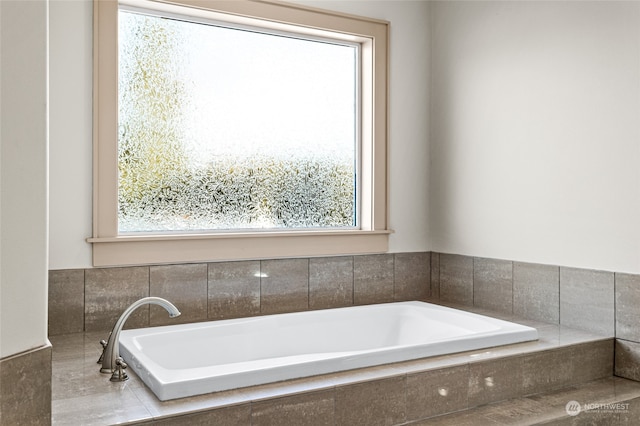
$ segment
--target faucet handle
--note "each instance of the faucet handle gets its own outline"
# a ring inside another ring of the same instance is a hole
[[[124,371],[128,366],[124,361],[122,357],[117,357],[115,362],[116,368],[113,373],[110,381],[114,382],[125,381],[129,379],[128,375]]]
[[[103,339],[99,342],[102,346],[102,352],[97,362],[99,364],[101,364],[103,361],[106,348],[108,344],[109,343],[105,340]]]

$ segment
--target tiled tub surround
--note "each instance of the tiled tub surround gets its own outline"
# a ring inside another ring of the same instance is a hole
[[[95,342],[104,336],[99,332],[75,333],[53,337],[53,387],[52,416],[54,425],[105,425],[119,423],[144,423],[181,425],[214,424],[254,426],[261,425],[399,425],[497,401],[534,395],[544,391],[564,388],[598,379],[611,379],[613,367],[613,340],[592,333],[534,321],[522,321],[509,315],[497,315],[501,318],[536,327],[541,335],[539,341],[361,369],[162,402],[131,371],[131,380],[123,383],[110,383],[107,376],[99,373],[96,362],[100,348]],[[640,395],[640,384],[630,384],[636,391]],[[484,314],[488,312],[471,308]]]
[[[431,256],[431,299],[471,307],[488,308],[526,318],[585,330],[616,339],[615,372],[618,376],[640,381],[640,275],[629,274],[500,260],[433,252]]]
[[[426,299],[430,293],[430,252],[373,255],[222,262],[205,264],[188,264],[66,270],[54,270],[49,272],[49,336],[86,331],[108,331],[122,312],[132,303],[143,297],[156,296],[168,299],[180,309],[182,316],[170,320],[162,308],[155,306],[140,308],[127,320],[126,328],[132,328],[194,322],[377,303]]]
[[[54,423],[83,411],[82,404],[95,400],[88,395],[105,392],[103,377],[95,377],[96,338],[101,339],[125,307],[138,298],[150,295],[165,297],[188,307],[182,320],[190,322],[292,311],[404,300],[430,300],[472,311],[487,307],[499,311],[507,318],[512,315],[552,324],[561,335],[567,326],[589,330],[601,337],[615,337],[615,374],[640,382],[640,276],[634,275],[448,254],[414,253],[299,259],[262,260],[205,264],[167,265],[121,268],[50,271],[49,327],[54,345],[54,366],[61,356],[55,353],[71,354],[65,347],[68,339],[83,342],[87,331],[86,349],[91,352],[81,370],[62,379],[54,368]],[[137,399],[126,398],[127,404],[104,400],[114,418],[148,418],[220,407],[210,412],[191,415],[206,421],[220,415],[237,415],[241,425],[248,414],[255,424],[270,424],[257,419],[289,413],[294,416],[306,407],[316,411],[325,404],[334,404],[336,417],[341,406],[336,399],[365,387],[377,390],[398,380],[406,384],[408,379],[386,378],[380,383],[352,383],[376,376],[392,367],[385,366],[349,373],[350,379],[334,378],[331,386],[320,390],[304,384],[288,383],[282,388],[275,385],[255,388],[240,398],[233,390],[216,396],[189,398],[175,404],[156,406],[159,402],[151,395],[139,396],[149,391],[134,380],[116,389],[112,385],[107,392],[136,392]],[[154,312],[146,308],[129,320],[131,326],[163,325],[169,321],[162,312]],[[558,387],[575,378],[563,370],[542,380],[560,380]],[[278,398],[282,405],[276,407],[275,401],[265,400],[263,392]],[[131,417],[139,407],[142,403],[142,417]],[[288,277],[282,284],[276,277]],[[393,391],[385,401],[393,401]],[[317,379],[322,384],[327,378],[323,376]],[[73,403],[69,396],[81,398]],[[79,404],[71,410],[68,404]],[[66,333],[76,334],[54,337]]]

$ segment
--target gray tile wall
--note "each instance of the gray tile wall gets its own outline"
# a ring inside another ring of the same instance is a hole
[[[640,381],[640,275],[625,274],[441,253],[416,252],[376,255],[267,260],[75,270],[58,270],[49,272],[49,335],[89,331],[107,331],[126,307],[143,296],[161,296],[173,301],[184,314],[171,320],[162,309],[156,306],[140,308],[127,322],[127,328],[220,319],[405,300],[436,300],[486,308],[535,320],[562,324],[616,338],[615,373],[620,376]]]
[[[559,287],[560,277],[560,268],[556,266],[514,262],[513,269],[513,313],[519,316],[539,321],[554,323],[560,323]]]
[[[437,280],[439,284],[439,293],[440,297],[443,301],[459,303],[459,304],[473,306],[474,285],[473,280],[473,270],[474,266],[472,257],[458,255],[444,254],[439,254],[439,276]]]
[[[53,335],[75,332],[82,332],[84,329],[84,322],[85,308],[84,304],[85,286],[85,270],[56,270],[49,272],[49,283],[48,306],[49,323],[48,334]]]
[[[84,331],[97,331],[109,328],[108,324],[114,324],[125,308],[137,300],[150,295],[149,282],[150,272],[149,267],[129,267],[121,268],[89,269],[85,271],[84,300]],[[149,325],[149,305],[140,308],[132,313],[125,326],[129,328],[143,327]],[[55,288],[55,283],[50,282],[48,286]]]
[[[270,314],[303,311],[308,309],[309,289],[309,280],[308,276],[309,266],[309,259],[279,259],[277,260],[266,260],[261,262],[261,271],[260,276],[261,280],[260,301],[261,314]]]
[[[614,287],[614,274],[610,272],[598,271],[560,267],[560,323],[575,328],[585,328],[602,335],[615,336]]]
[[[354,262],[353,257],[349,256],[345,257],[315,258],[309,259],[309,309],[318,309],[349,306],[353,304],[353,278],[354,274],[353,265]]]
[[[157,296],[171,300],[181,311],[183,315],[171,320],[162,308],[155,306],[144,306],[135,311],[127,321],[126,327],[130,328],[231,318],[407,300],[423,300],[430,296],[431,254],[426,252],[374,255],[241,261],[215,263],[141,266],[117,268],[98,268],[82,270],[57,270],[49,272],[49,335],[54,335],[86,331],[108,331],[123,311],[131,304],[142,297]]]
[[[149,291],[150,295],[161,297],[172,301],[176,306],[180,306],[181,315],[173,320],[162,307],[154,305],[150,306],[149,321],[151,326],[165,325],[179,323],[188,323],[208,320],[208,269],[206,264],[185,264],[183,265],[171,265],[153,266],[149,268]]]
[[[508,261],[434,252],[431,256],[431,299],[463,305],[485,308],[530,319],[586,330],[608,337],[616,337],[615,364],[615,375],[640,381],[640,275],[627,274],[576,268]],[[561,380],[566,371],[558,371],[548,379]]]
[[[260,261],[226,262],[208,264],[208,317],[213,320],[256,315],[260,314]]]
[[[513,262],[493,259],[475,258],[473,261],[473,302],[476,306],[489,309],[500,312],[513,313]]]
[[[615,335],[614,274],[609,272],[510,261],[439,253],[432,253],[432,299],[439,297],[442,301],[483,308],[544,322],[560,324],[601,334],[610,338]]]
[[[393,301],[394,291],[394,257],[383,254],[378,255],[358,256],[354,258],[354,304],[360,305]]]
[[[616,331],[615,371],[619,375],[640,381],[639,303],[640,299],[640,280],[638,276],[437,253],[402,253],[382,255],[248,261],[63,271],[50,271],[50,334],[71,333],[89,328],[109,330],[116,314],[140,297],[154,294],[174,301],[190,321],[248,316],[291,310],[319,309],[398,300],[433,299],[484,307],[552,323],[570,322],[581,329]],[[595,345],[573,345],[550,351],[502,360],[489,360],[427,373],[417,372],[370,383],[359,383],[337,387],[332,390],[293,396],[257,404],[251,412],[246,406],[230,407],[238,424],[245,424],[250,416],[255,424],[282,424],[289,421],[298,424],[332,424],[337,420],[345,424],[394,424],[459,410],[497,400],[536,393],[551,383],[558,388],[609,376],[614,368],[613,342],[609,340]],[[170,322],[163,311],[145,310],[136,321],[152,325]],[[224,413],[217,411],[184,417],[186,424],[198,420],[218,419]],[[586,313],[570,307],[579,304],[587,307]],[[593,306],[594,316],[587,310]],[[353,407],[369,407],[364,411]]]
[[[51,423],[52,355],[51,345],[36,349],[0,360],[0,425],[47,425]]]

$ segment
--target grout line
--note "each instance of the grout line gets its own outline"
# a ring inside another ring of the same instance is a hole
[[[263,298],[262,281],[263,277],[263,273],[262,269],[263,265],[263,260],[259,260],[259,306],[260,304],[259,309],[260,314],[263,314],[263,302],[262,304]]]
[[[356,262],[355,256],[351,256],[351,267],[352,271],[351,278],[351,285],[352,289],[351,294],[351,305],[355,307],[355,260]]]
[[[511,315],[514,315],[514,310],[515,300],[514,293],[515,295],[514,286],[514,261],[510,261],[511,269]]]
[[[393,264],[391,269],[392,271],[392,301],[396,301],[396,254],[392,252],[391,256],[392,262]]]
[[[558,266],[558,324],[562,324],[562,319],[560,316],[562,312],[562,289],[561,291],[562,283],[562,277],[561,279],[562,271],[562,267]]]
[[[146,269],[147,269],[148,283],[147,296],[151,296],[151,266],[147,266]],[[147,304],[147,326],[150,327],[151,325],[151,304]]]
[[[311,262],[310,258],[306,258],[307,264],[307,272],[306,276],[307,286],[307,310],[309,310],[311,306],[311,297],[310,292],[311,294],[310,281],[310,266]]]
[[[476,285],[475,281],[476,263],[476,257],[472,257],[472,281],[471,279],[472,287],[472,306],[476,307],[476,288],[475,290]]]
[[[616,300],[617,280],[618,273],[613,272],[613,315],[614,313],[613,322],[613,326],[614,342],[617,336],[617,315],[618,317]],[[614,363],[614,369],[615,367],[615,361]],[[614,351],[614,356],[615,354],[615,350]],[[615,344],[614,347],[615,348]]]
[[[86,276],[87,270],[83,268],[83,321],[82,328],[83,332],[86,332],[86,306],[87,302],[86,299],[87,297],[86,292],[87,294],[86,287]]]
[[[206,267],[206,318],[207,320],[211,319],[210,316],[210,293],[209,280],[210,272],[209,267],[210,269],[210,263],[205,263]]]

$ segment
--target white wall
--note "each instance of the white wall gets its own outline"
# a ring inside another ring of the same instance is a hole
[[[430,224],[432,249],[436,251],[635,273],[640,270],[640,2],[435,2],[431,4],[432,62],[430,201]]]
[[[390,238],[390,252],[430,251],[427,216],[428,206],[428,185],[429,141],[429,36],[429,1],[398,0],[380,1],[361,0],[347,1],[313,0],[296,0],[294,3],[390,21],[390,46],[389,143],[390,198],[389,207],[389,225],[395,232]]]
[[[76,1],[52,0],[50,7],[51,102],[50,255],[50,269],[58,269],[91,267],[91,247],[84,239],[91,236],[92,204],[91,186],[92,142],[92,6],[89,0]],[[427,220],[427,193],[425,186],[428,179],[428,96],[428,2],[399,1],[299,1],[308,5],[391,21],[390,160],[390,180],[391,190],[390,225],[396,232],[390,238],[390,250],[394,252],[428,250]]]
[[[50,5],[50,213],[50,269],[80,268],[91,266],[91,245],[84,240],[92,235],[92,116],[92,91],[93,9],[91,0],[51,0]]]
[[[0,2],[0,266],[0,359],[47,344],[47,251],[48,245],[47,208],[47,1],[4,1]]]
[[[390,162],[390,226],[396,230],[390,241],[392,252],[428,250],[627,272],[640,272],[640,48],[640,2],[480,2],[342,1],[298,0],[303,4],[391,21]],[[51,96],[50,269],[91,267],[91,247],[85,240],[91,233],[91,65],[91,2],[55,0],[51,2]]]

